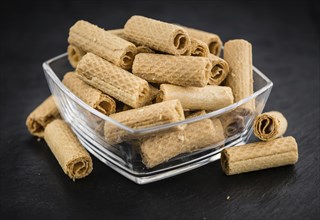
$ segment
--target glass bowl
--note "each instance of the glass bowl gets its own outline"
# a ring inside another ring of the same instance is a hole
[[[153,127],[136,129],[128,127],[116,121],[94,109],[89,106],[72,93],[69,89],[64,86],[61,81],[65,73],[75,70],[70,65],[67,58],[66,52],[43,63],[44,73],[50,89],[63,119],[69,124],[85,148],[93,155],[108,166],[129,179],[139,184],[145,184],[167,178],[196,168],[220,159],[220,152],[225,148],[246,143],[252,132],[252,127],[253,121],[256,115],[262,112],[271,91],[273,83],[261,72],[257,68],[253,67],[254,93],[250,96],[231,105],[221,109],[177,122]],[[181,126],[203,120],[225,117],[231,115],[248,102],[255,102],[255,110],[248,114],[242,114],[239,120],[235,120],[226,134],[224,140],[218,142],[197,150],[187,153],[181,154],[171,159],[152,168],[147,168],[142,161],[139,145],[139,140],[146,136],[154,135],[177,126]],[[111,123],[124,131],[131,137],[127,141],[117,144],[109,144],[103,134],[104,122]]]

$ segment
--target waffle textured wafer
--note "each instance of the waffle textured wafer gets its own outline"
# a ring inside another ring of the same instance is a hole
[[[235,103],[253,94],[253,84],[252,61],[252,48],[251,44],[247,41],[240,39],[235,40],[231,40],[225,43],[224,50],[224,57],[225,61],[229,64],[230,71],[226,79],[226,86],[231,87],[234,95]],[[241,107],[246,109],[249,111],[253,112],[255,108],[255,104],[254,100],[250,100],[250,101],[242,106]]]
[[[99,90],[89,85],[77,77],[77,75],[73,72],[69,72],[67,73],[66,73],[63,79],[63,84],[77,96],[86,103],[93,108],[103,113],[104,114],[109,115],[115,112],[116,110],[116,103],[114,99],[107,95],[103,93]]]
[[[57,160],[65,173],[73,180],[83,178],[90,174],[93,168],[92,160],[89,154],[81,144],[73,132],[64,121],[60,119],[56,119],[47,126],[44,133],[44,138],[49,147]]]
[[[175,56],[160,54],[141,53],[136,55],[133,65],[132,69],[132,73],[150,82],[157,83],[169,83],[177,85],[186,86],[192,86],[201,87],[206,86],[208,82],[211,69],[211,63],[208,58],[201,57],[181,56]]]
[[[222,124],[224,131],[226,137],[230,137],[240,133],[244,130],[245,126],[245,120],[244,116],[235,111],[227,113],[226,113],[219,117],[220,120]]]
[[[134,57],[136,53],[136,49],[135,45],[129,42],[94,25],[85,21],[81,20],[77,22],[70,28],[68,42],[78,47],[87,52],[91,52],[105,59],[122,68],[127,70],[131,69],[132,64]]]
[[[264,141],[269,141],[277,138],[283,136],[287,129],[288,124],[286,118],[280,112],[274,111],[270,111],[272,112],[268,112],[258,115],[256,118],[254,122],[254,132],[255,136]]]
[[[78,63],[85,54],[85,52],[81,49],[80,48],[73,45],[68,45],[68,46],[67,50],[69,63],[70,63],[72,67],[76,68],[76,67]]]
[[[193,38],[191,38],[191,40],[190,55],[192,56],[208,57],[210,53],[208,46],[206,43],[200,40]],[[188,55],[189,55],[189,54],[185,54]]]
[[[148,83],[144,80],[122,69],[99,57],[91,53],[87,53],[81,60],[78,65],[76,71],[80,78],[87,83],[96,88],[120,101],[134,108],[144,106],[146,102],[150,100],[150,89]]]
[[[224,138],[222,126],[218,118],[213,121],[209,119],[205,119],[198,122],[192,123],[187,125],[185,129],[180,131],[174,131],[163,133],[158,134],[152,137],[146,138],[141,145],[141,153],[143,162],[147,168],[151,168],[162,163],[167,161],[172,158],[180,154],[194,151],[222,141]]]
[[[209,79],[209,84],[212,85],[220,85],[226,78],[229,72],[229,66],[227,62],[221,58],[210,53],[209,58],[212,63],[212,67]]]
[[[131,128],[146,128],[169,123],[180,121],[185,119],[182,108],[181,103],[177,100],[172,100],[164,102],[150,105],[137,109],[128,110],[123,112],[116,113],[109,116],[111,118]],[[109,122],[105,122],[104,130],[105,138],[109,144],[113,144],[122,142],[131,138],[129,134],[124,130],[113,124]],[[183,127],[178,127],[176,129],[180,129]]]
[[[43,137],[44,135],[44,130],[47,125],[48,124],[55,119],[59,117],[59,111],[56,106],[56,105],[52,96],[49,96],[46,100],[41,103],[38,107],[31,112],[27,118],[26,123],[26,125],[30,133],[31,134],[38,137]]]
[[[124,29],[125,36],[131,41],[139,45],[143,45],[151,48],[152,49],[168,53],[169,54],[180,55],[185,53],[189,49],[190,45],[190,40],[189,36],[184,29],[176,25],[171,24],[148,18],[140,16],[132,16],[126,23]]]
[[[213,55],[219,56],[221,51],[222,43],[222,42],[219,36],[215,34],[199,30],[191,28],[183,27],[187,32],[190,36],[192,38],[194,38],[202,41],[206,43],[208,46],[210,53],[215,54]]]
[[[279,138],[272,141],[266,142],[260,142],[248,144],[242,146],[238,146],[225,149],[221,152],[221,165],[224,172],[228,175],[232,175],[237,174],[269,168],[282,166],[286,165],[295,164],[298,160],[298,147],[296,142],[293,137],[289,136],[290,137]]]
[[[184,110],[207,110],[211,111],[219,109],[227,106],[233,104],[233,96],[231,88],[223,86],[215,86],[209,85],[201,88],[197,87],[183,87],[174,85],[166,84],[161,84],[159,93],[157,97],[157,102],[163,101],[177,99],[181,102]]]

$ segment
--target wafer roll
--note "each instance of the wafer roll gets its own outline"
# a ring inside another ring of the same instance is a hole
[[[293,137],[289,136],[290,137],[279,138],[272,141],[266,142],[260,142],[248,144],[242,146],[238,146],[225,149],[221,152],[221,165],[224,172],[228,175],[232,175],[237,174],[269,168],[282,166],[286,165],[295,164],[298,160],[298,147],[296,142]]]
[[[125,36],[131,41],[139,45],[144,45],[152,49],[164,52],[171,54],[178,55],[184,54],[190,46],[190,39],[188,35],[184,29],[176,25],[171,24],[148,18],[140,16],[132,16],[126,23],[124,29]]]
[[[150,100],[150,89],[148,83],[144,80],[122,69],[99,57],[91,53],[87,53],[81,60],[78,65],[76,71],[79,77],[84,81],[94,87],[109,95],[126,104],[134,108],[144,106],[146,102]]]
[[[232,91],[229,87],[219,86],[213,86],[209,85],[201,88],[195,87],[184,87],[167,84],[161,84],[159,93],[157,97],[157,102],[176,99],[180,100],[182,106],[185,111],[190,110],[207,110],[211,111],[219,109],[227,106],[233,104],[233,96]]]
[[[158,134],[155,136],[145,139],[141,145],[141,149],[142,159],[147,168],[151,168],[162,163],[167,161],[172,158],[180,154],[185,153],[191,152],[208,146],[219,142],[224,140],[223,130],[220,122],[217,118],[213,121],[209,119],[205,119],[198,122],[192,123],[187,125],[185,129],[181,131],[174,131]]]
[[[93,168],[92,160],[89,154],[81,144],[73,132],[63,120],[57,119],[50,123],[45,129],[44,134],[44,138],[49,147],[59,163],[64,172],[73,180],[83,178],[90,174]]]
[[[80,48],[73,45],[68,45],[68,46],[67,50],[69,63],[70,63],[72,67],[76,68],[76,67],[78,63],[85,54],[87,52],[85,52],[81,49]]]
[[[198,56],[203,57],[208,57],[210,53],[207,44],[200,40],[193,38],[191,38],[191,46],[190,48],[184,55]]]
[[[236,112],[228,112],[230,113],[226,113],[219,117],[220,121],[221,121],[224,131],[226,137],[229,137],[239,134],[243,131],[245,127],[245,123],[244,116],[239,114]]]
[[[157,83],[169,83],[177,85],[186,86],[190,86],[201,87],[206,86],[208,82],[211,69],[211,63],[208,58],[201,57],[179,56],[175,56],[160,54],[141,53],[136,55],[132,69],[132,73],[150,82]]]
[[[99,90],[89,85],[77,77],[77,75],[73,72],[69,72],[65,74],[65,75],[62,82],[63,82],[65,86],[69,89],[77,96],[86,103],[93,108],[103,113],[104,114],[109,115],[115,112],[116,110],[116,103],[114,99],[107,95],[103,93]]]
[[[212,63],[212,67],[209,79],[209,84],[212,85],[219,85],[224,81],[227,76],[229,72],[229,66],[227,62],[221,58],[210,53],[209,58]]]
[[[226,86],[231,87],[234,95],[235,103],[253,94],[253,84],[252,61],[252,47],[250,43],[244,40],[231,40],[225,43],[224,50],[224,56],[225,60],[229,65],[230,71],[226,79]],[[249,100],[251,101],[240,107],[252,112],[255,110],[255,104],[254,100]]]
[[[272,112],[268,112],[258,115],[256,118],[254,122],[254,132],[255,136],[264,141],[270,141],[279,137],[283,136],[287,129],[288,124],[286,119],[280,112],[274,111],[270,111]]]
[[[219,56],[221,51],[222,43],[222,42],[219,36],[215,34],[199,30],[191,28],[183,27],[187,32],[191,38],[194,38],[206,43],[208,46],[210,53],[215,54],[213,55]]]
[[[125,34],[124,33],[124,29],[113,29],[111,30],[107,30],[107,32],[115,35],[123,39],[127,40]]]
[[[132,64],[134,57],[136,53],[136,49],[135,45],[129,42],[94,25],[85,21],[81,20],[77,22],[70,28],[68,42],[78,47],[87,52],[91,52],[105,59],[122,68],[127,70],[131,69]]]
[[[44,130],[45,128],[50,122],[59,117],[59,111],[56,105],[52,96],[49,96],[46,100],[41,103],[38,107],[31,112],[27,118],[26,123],[26,125],[30,133],[31,134],[38,137],[43,137],[44,135]]]
[[[153,50],[148,47],[144,46],[137,46],[137,54],[142,53],[155,53]]]
[[[109,116],[111,118],[131,128],[145,128],[180,121],[185,119],[182,108],[181,103],[177,100],[171,100],[164,102],[150,105],[137,109],[128,110],[123,112],[116,113]],[[124,130],[113,124],[105,121],[104,131],[105,137],[108,143],[112,144],[119,143],[131,138],[129,134]],[[174,129],[180,129],[183,127],[178,127]]]

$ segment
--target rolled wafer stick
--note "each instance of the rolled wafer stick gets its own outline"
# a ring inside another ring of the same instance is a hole
[[[107,32],[115,35],[123,39],[127,40],[129,39],[126,39],[126,37],[124,33],[124,29],[113,29],[111,30],[107,30]]]
[[[226,137],[230,137],[241,133],[245,127],[245,123],[244,116],[235,112],[229,112],[231,113],[226,113],[219,117],[220,120],[222,124],[224,131]]]
[[[251,44],[247,41],[239,39],[235,40],[231,40],[225,43],[224,50],[224,57],[225,61],[229,64],[230,71],[226,79],[226,86],[231,87],[234,95],[235,103],[253,94],[253,84],[252,61],[252,48]],[[250,100],[250,101],[240,107],[245,109],[250,112],[253,112],[255,109],[255,104],[254,100]]]
[[[93,108],[103,113],[104,114],[109,115],[115,112],[116,110],[116,103],[114,99],[107,95],[103,93],[99,90],[89,85],[77,77],[77,75],[73,72],[69,72],[64,75],[63,81],[62,81],[65,86],[69,89],[77,96],[86,103]]]
[[[227,76],[229,72],[229,66],[227,62],[221,58],[210,53],[209,58],[212,63],[212,67],[208,83],[211,85],[219,85],[224,81]]]
[[[148,18],[141,16],[132,16],[126,23],[124,27],[124,31],[126,38],[135,43],[139,45],[144,45],[152,49],[164,52],[171,54],[178,55],[184,54],[190,46],[190,40],[189,36],[184,29],[176,25],[171,24]]]
[[[218,119],[212,120],[206,119],[198,122],[192,123],[187,125],[185,129],[180,131],[174,131],[158,134],[152,137],[146,138],[141,145],[141,153],[143,162],[147,168],[151,168],[162,163],[167,161],[172,158],[180,154],[195,151],[213,144],[223,141],[224,137],[222,125]]]
[[[248,144],[242,146],[238,146],[225,149],[221,152],[221,165],[224,172],[228,175],[232,175],[237,174],[269,168],[277,167],[286,165],[295,164],[298,160],[298,147],[296,142],[293,137],[289,136],[289,137],[280,138],[267,142],[260,142]]]
[[[105,59],[122,68],[127,70],[131,69],[132,64],[134,57],[136,53],[136,49],[135,45],[129,42],[94,25],[85,21],[81,20],[77,22],[70,28],[68,42],[78,47],[87,52],[91,52]]]
[[[175,56],[160,54],[141,53],[136,55],[133,65],[132,69],[132,73],[150,82],[157,83],[169,83],[177,85],[186,86],[190,86],[201,87],[206,86],[208,82],[211,69],[211,63],[208,58],[201,57],[179,56]]]
[[[44,137],[45,140],[66,175],[67,174],[72,180],[83,178],[90,174],[93,168],[92,160],[89,154],[81,144],[73,132],[63,120],[57,119],[52,122],[45,128]]]
[[[193,56],[208,57],[210,53],[207,44],[200,40],[193,38],[191,38],[191,44],[190,49],[183,55]]]
[[[145,128],[175,122],[180,121],[185,119],[182,108],[181,103],[177,100],[172,100],[164,102],[150,105],[137,109],[128,110],[123,112],[116,113],[109,116],[111,118],[131,128]],[[113,124],[105,121],[104,132],[105,138],[109,144],[113,144],[122,142],[131,138],[129,134],[124,130]],[[179,126],[174,129],[182,129],[182,126]]]
[[[44,101],[29,114],[26,121],[26,125],[30,133],[31,134],[38,137],[43,137],[44,135],[44,130],[47,125],[52,121],[60,116],[59,111],[56,105],[52,96],[50,96]]]
[[[219,109],[227,106],[233,104],[233,96],[232,91],[230,87],[219,86],[215,86],[209,85],[201,88],[195,87],[183,87],[174,85],[166,84],[161,84],[159,93],[157,97],[157,102],[176,99],[180,100],[181,103],[184,110],[206,110],[211,111]]]
[[[118,67],[103,59],[91,53],[87,53],[80,61],[77,67],[76,72],[81,79],[92,86],[111,96],[120,101],[134,108],[140,107],[145,105],[149,101],[150,97],[150,90],[148,82]]]
[[[142,53],[155,53],[153,50],[148,47],[144,46],[137,46],[137,54]]]
[[[76,67],[78,63],[85,54],[87,52],[85,52],[81,49],[80,48],[73,45],[68,45],[67,51],[68,55],[68,59],[72,67],[76,68]]]
[[[208,46],[210,53],[215,54],[213,55],[219,56],[221,51],[222,43],[222,42],[219,36],[215,34],[187,27],[183,27],[187,32],[191,38],[194,38],[206,43]]]
[[[287,129],[288,123],[285,117],[280,112],[274,111],[270,111],[272,112],[268,112],[258,115],[256,118],[254,122],[254,132],[255,136],[264,141],[270,141],[279,137],[283,136]]]

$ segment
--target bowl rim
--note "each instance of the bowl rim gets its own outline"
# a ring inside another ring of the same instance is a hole
[[[253,71],[266,81],[266,85],[249,96],[241,100],[223,108],[195,117],[186,119],[181,121],[145,128],[141,128],[135,129],[136,128],[131,128],[115,120],[93,108],[87,104],[70,91],[62,82],[57,76],[53,70],[50,65],[54,62],[67,56],[67,53],[63,53],[46,61],[42,64],[46,77],[49,76],[54,82],[68,97],[74,101],[83,108],[98,117],[117,126],[122,129],[131,134],[145,134],[153,132],[167,129],[172,127],[186,124],[195,122],[209,118],[218,116],[231,111],[255,98],[261,94],[265,92],[273,86],[273,82],[266,76],[257,68],[253,64]]]

